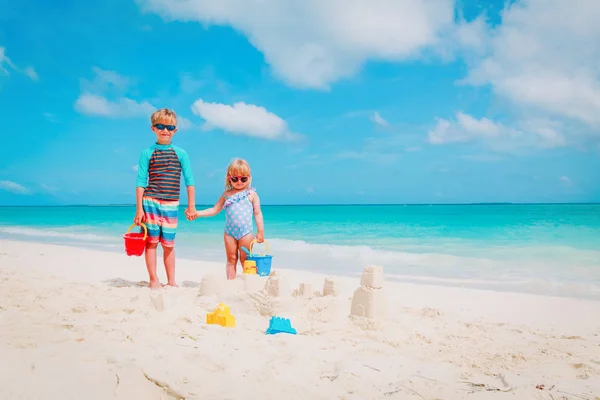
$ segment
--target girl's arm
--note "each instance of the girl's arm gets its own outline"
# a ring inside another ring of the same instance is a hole
[[[203,217],[207,217],[217,215],[222,209],[224,204],[225,198],[225,196],[220,196],[219,200],[216,203],[213,207],[202,210],[196,212],[196,217],[202,216]]]
[[[254,214],[257,228],[257,232],[256,239],[258,243],[262,243],[264,240],[264,224],[263,215],[261,210],[260,201],[258,194],[254,192],[251,197],[251,202],[252,200]]]

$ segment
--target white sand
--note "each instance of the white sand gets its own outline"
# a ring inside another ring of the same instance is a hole
[[[254,276],[225,283],[224,265],[178,259],[177,278],[181,287],[152,291],[138,284],[147,278],[142,258],[62,246],[0,241],[0,399],[21,399],[275,399],[593,399],[600,396],[600,302],[389,282],[383,281],[381,292],[387,304],[387,312],[381,320],[367,321],[349,317],[353,293],[361,285],[361,278],[331,277],[326,290],[339,296],[310,295],[309,291],[322,291],[326,276],[278,269],[278,277],[270,282],[271,293],[279,290],[281,297],[274,298],[261,291],[267,279]],[[236,319],[235,329],[206,324],[206,315],[222,302],[229,306]],[[269,310],[290,319],[298,334],[264,335],[269,322]],[[159,270],[164,280],[164,270],[159,263]]]

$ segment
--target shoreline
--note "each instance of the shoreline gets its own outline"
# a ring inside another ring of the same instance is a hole
[[[480,290],[508,293],[528,294],[561,298],[600,301],[600,286],[582,281],[570,281],[566,280],[554,282],[550,279],[536,279],[523,277],[521,281],[493,280],[489,277],[439,276],[428,274],[420,275],[387,270],[386,274],[390,280],[396,282],[439,287]],[[30,236],[29,239],[8,239],[0,237],[0,242],[32,243],[42,245],[54,245],[105,252],[116,254],[123,254],[122,241],[120,236],[111,237],[111,241],[103,241],[96,245],[89,242],[81,242],[66,240],[61,241],[59,236],[45,241],[36,236]],[[176,258],[185,262],[197,262],[222,265],[222,262],[204,258],[194,259],[190,258],[190,249],[183,244]],[[329,273],[343,278],[360,276],[362,270],[354,268],[343,272],[338,268]],[[313,273],[320,273],[314,270],[304,269],[293,266],[289,271],[303,271]],[[310,246],[330,246],[326,244],[305,243]],[[416,255],[421,256],[430,254],[413,253]],[[449,255],[444,255],[450,258],[457,256]],[[346,245],[332,245],[342,247]]]
[[[176,275],[179,287],[154,290],[141,286],[148,278],[142,257],[69,246],[0,240],[0,369],[0,394],[6,398],[162,399],[243,399],[249,392],[266,399],[390,399],[450,398],[454,399],[577,398],[569,393],[593,399],[600,395],[600,301],[418,284],[383,280],[387,312],[367,324],[350,317],[353,292],[360,286],[360,277],[332,276],[338,296],[291,296],[300,284],[310,284],[314,291],[321,291],[326,274],[276,268],[282,293],[274,297],[260,290],[269,279],[255,277],[253,289],[246,286],[252,279],[226,282],[223,264],[177,259]],[[236,319],[235,328],[206,325],[206,315],[221,302],[227,303]],[[271,313],[289,318],[298,335],[265,335]],[[167,282],[160,258],[157,269],[162,282]]]

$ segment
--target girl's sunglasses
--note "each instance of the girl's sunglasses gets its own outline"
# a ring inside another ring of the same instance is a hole
[[[235,183],[239,180],[243,183],[247,182],[248,178],[247,176],[230,176],[230,180]]]
[[[165,128],[169,131],[173,131],[177,128],[176,127],[175,125],[168,125],[162,124],[158,123],[160,124],[156,124],[152,125],[157,129],[160,130],[164,130]]]

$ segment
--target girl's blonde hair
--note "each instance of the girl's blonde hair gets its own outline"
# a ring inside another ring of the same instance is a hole
[[[235,158],[229,165],[225,177],[225,189],[228,190],[234,189],[230,181],[230,176],[248,176],[249,179],[246,183],[247,187],[251,186],[252,179],[250,167],[248,163],[243,159]]]

